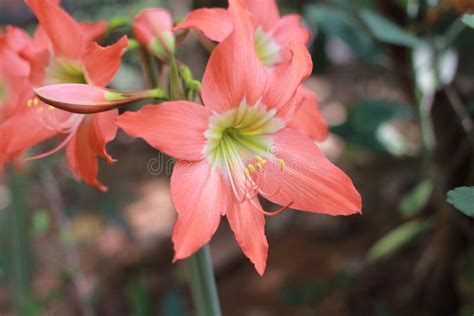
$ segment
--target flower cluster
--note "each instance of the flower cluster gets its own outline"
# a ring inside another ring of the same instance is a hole
[[[315,95],[302,83],[312,72],[311,57],[306,47],[311,35],[301,23],[299,15],[280,16],[275,0],[229,0],[228,9],[199,9],[190,13],[183,22],[173,26],[172,16],[165,9],[146,9],[133,20],[133,34],[150,58],[155,58],[160,66],[162,80],[151,90],[129,92],[106,89],[121,65],[121,56],[128,46],[127,36],[104,48],[95,42],[106,35],[106,22],[78,23],[53,0],[26,0],[40,24],[33,37],[14,27],[8,27],[0,37],[0,169],[5,163],[16,161],[30,148],[52,138],[60,138],[59,145],[45,153],[30,158],[41,158],[65,148],[69,166],[76,177],[102,190],[107,189],[97,178],[99,156],[113,163],[105,148],[106,144],[114,139],[118,127],[133,137],[139,137],[155,148],[175,158],[176,162],[171,179],[171,196],[178,215],[173,234],[175,260],[189,257],[209,241],[219,225],[222,215],[226,217],[244,254],[251,260],[259,274],[263,274],[267,260],[268,244],[264,233],[265,216],[273,216],[290,208],[303,211],[335,215],[348,215],[361,212],[361,198],[348,176],[324,157],[315,142],[323,140],[328,132]],[[175,59],[175,52],[191,29],[212,50],[201,82],[195,80],[187,67]],[[128,111],[119,116],[118,108],[143,99],[168,100],[144,106],[136,112]],[[262,208],[260,196],[282,207],[271,213]]]

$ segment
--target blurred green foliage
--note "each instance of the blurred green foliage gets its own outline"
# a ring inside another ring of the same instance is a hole
[[[417,184],[415,187],[402,198],[399,205],[400,211],[404,216],[413,216],[418,214],[426,205],[431,195],[434,188],[432,179],[425,179]]]
[[[380,49],[376,46],[374,41],[364,29],[363,24],[354,16],[344,10],[323,4],[316,4],[305,7],[304,14],[305,18],[311,26],[313,30],[317,30],[317,26],[331,38],[336,38],[344,42],[350,49],[353,54],[369,62],[381,63],[383,59],[383,55]]]
[[[425,220],[414,220],[403,224],[395,228],[375,243],[369,251],[367,256],[369,261],[375,261],[393,254],[404,246],[408,244],[416,237],[417,237],[433,228],[433,221],[429,219]]]
[[[360,17],[365,23],[374,37],[380,41],[386,43],[398,45],[403,46],[410,48],[414,48],[421,44],[421,41],[416,37],[410,33],[404,30],[389,20],[373,11],[367,10],[361,10]]]
[[[447,201],[456,208],[463,213],[468,216],[474,216],[474,187],[458,187],[457,189],[451,190],[447,193]]]
[[[408,120],[413,116],[410,108],[398,102],[387,100],[363,100],[349,107],[346,121],[340,125],[331,127],[331,132],[342,137],[351,144],[357,145],[381,153],[391,153],[395,155],[401,155],[406,153],[406,147],[402,138],[393,135],[393,133],[398,133],[394,130],[390,130],[393,132],[388,138],[384,138],[383,132],[386,132],[387,123],[400,120]]]
[[[468,26],[472,28],[474,28],[474,14],[465,14],[462,19],[463,22]]]

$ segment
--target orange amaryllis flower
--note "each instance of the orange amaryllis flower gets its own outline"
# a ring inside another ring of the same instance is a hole
[[[252,14],[256,25],[254,40],[255,49],[259,58],[266,67],[271,68],[289,59],[291,54],[289,48],[291,43],[307,44],[310,39],[310,33],[301,23],[301,17],[295,13],[281,17],[275,0],[241,0]],[[176,26],[174,30],[189,29],[196,29],[200,31],[211,40],[219,42],[226,38],[234,28],[229,16],[228,10],[218,8],[212,9],[196,9],[188,15],[183,23]],[[328,133],[327,125],[319,110],[319,103],[315,95],[309,89],[301,88],[299,99],[301,103],[293,120],[292,127],[317,141],[322,141],[327,137]]]
[[[13,160],[18,161],[17,157],[32,146],[50,137],[54,134],[50,130],[46,129],[39,124],[31,111],[24,106],[28,100],[33,96],[32,86],[31,82],[35,80],[35,66],[28,58],[27,51],[34,46],[33,40],[29,36],[29,35],[20,29],[12,26],[8,26],[5,33],[0,34],[0,172],[3,168],[4,164]]]
[[[40,27],[38,34],[39,41],[50,49],[50,55],[49,62],[45,70],[43,83],[37,85],[68,83],[85,83],[101,87],[106,86],[113,78],[118,70],[121,63],[121,56],[128,43],[125,36],[113,45],[103,48],[92,41],[105,30],[103,23],[95,24],[79,24],[55,3],[47,0],[26,0],[39,21]],[[115,138],[117,128],[115,124],[115,119],[118,114],[117,110],[88,115],[66,112],[48,105],[37,99],[34,99],[27,104],[33,107],[37,117],[43,125],[56,131],[67,135],[64,141],[56,148],[44,154],[34,157],[38,158],[46,156],[55,152],[66,146],[66,152],[69,165],[76,177],[104,191],[106,187],[97,180],[98,168],[97,156],[103,157],[110,163],[115,161],[106,153],[105,144]]]
[[[154,147],[178,159],[171,178],[171,196],[179,217],[173,231],[175,260],[188,257],[209,241],[220,223],[221,215],[225,215],[243,252],[253,262],[258,273],[263,274],[266,264],[268,246],[264,231],[265,215],[275,215],[262,209],[258,195],[283,206],[276,214],[290,207],[300,210],[335,215],[347,215],[361,212],[361,198],[348,176],[326,159],[310,138],[287,127],[297,104],[295,94],[300,84],[311,72],[312,67],[311,58],[303,44],[290,45],[291,58],[268,72],[259,59],[254,48],[255,27],[249,13],[238,0],[230,0],[229,14],[234,26],[232,33],[213,50],[203,78],[202,95],[205,106],[186,101],[167,102],[157,106],[146,106],[137,112],[126,112],[117,119],[119,127],[131,136],[143,138]]]
[[[145,9],[133,20],[133,32],[138,41],[153,55],[161,61],[166,61],[169,55],[175,53],[175,39],[172,31],[173,23],[170,13],[164,9]]]

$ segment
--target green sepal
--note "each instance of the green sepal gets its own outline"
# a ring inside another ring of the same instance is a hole
[[[104,98],[108,101],[118,101],[125,100],[126,98],[123,94],[118,92],[106,91],[104,94]]]

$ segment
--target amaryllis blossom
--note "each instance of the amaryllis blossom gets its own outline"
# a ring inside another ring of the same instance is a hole
[[[32,146],[50,137],[54,134],[49,130],[43,127],[35,118],[33,114],[25,105],[29,99],[33,96],[32,85],[37,79],[36,66],[41,64],[41,52],[36,50],[34,42],[27,33],[20,29],[12,26],[8,26],[5,33],[0,34],[0,172],[3,168],[4,164],[13,160],[19,163],[18,157],[26,150]],[[36,59],[30,58],[34,55],[38,56]],[[43,53],[43,59],[46,57]],[[33,61],[37,61],[36,65]]]
[[[254,48],[255,27],[250,14],[238,0],[230,0],[229,15],[234,27],[232,32],[213,51],[203,77],[202,92],[204,106],[186,101],[167,102],[157,106],[146,106],[137,112],[127,112],[117,119],[119,127],[131,136],[143,138],[152,146],[177,159],[171,179],[171,198],[179,216],[173,232],[175,260],[188,257],[209,241],[219,225],[221,216],[225,215],[243,252],[253,262],[258,273],[263,275],[266,265],[268,246],[264,231],[265,215],[273,215],[290,207],[298,210],[335,215],[347,215],[361,212],[361,198],[348,176],[326,159],[310,138],[287,127],[297,105],[296,92],[302,81],[311,73],[312,65],[310,56],[303,44],[290,44],[291,57],[268,72],[259,59]],[[263,210],[258,198],[259,195],[283,207],[274,214]]]
[[[40,27],[36,33],[42,44],[49,48],[49,60],[45,70],[43,83],[36,86],[65,83],[85,83],[101,87],[106,86],[114,77],[120,66],[122,52],[129,45],[125,36],[111,46],[102,47],[93,41],[105,31],[105,25],[101,22],[94,24],[79,24],[53,1],[43,0],[26,0],[39,21]],[[117,110],[88,115],[67,112],[57,109],[35,98],[28,103],[39,120],[43,125],[67,136],[58,147],[36,158],[45,156],[57,151],[65,146],[69,165],[76,177],[102,190],[107,188],[97,180],[98,168],[97,156],[104,157],[109,164],[115,161],[106,153],[105,144],[115,138],[117,128],[115,124],[115,119],[118,114]]]
[[[133,32],[138,41],[153,55],[162,61],[166,61],[170,54],[174,54],[175,50],[175,39],[172,31],[173,23],[170,13],[164,9],[145,9],[133,20]]]
[[[289,59],[291,55],[289,48],[291,43],[307,44],[310,39],[310,33],[301,23],[301,15],[292,14],[281,17],[275,0],[241,0],[252,14],[256,26],[254,40],[255,48],[257,55],[265,66],[270,69],[279,64]],[[195,10],[188,15],[183,23],[176,25],[175,31],[189,28],[198,30],[211,40],[220,42],[231,33],[233,26],[227,10],[219,8],[204,8]],[[299,94],[300,105],[297,110],[297,115],[292,119],[296,122],[290,126],[317,141],[322,141],[327,137],[328,133],[327,125],[319,110],[319,103],[315,95],[309,89],[301,88]]]

